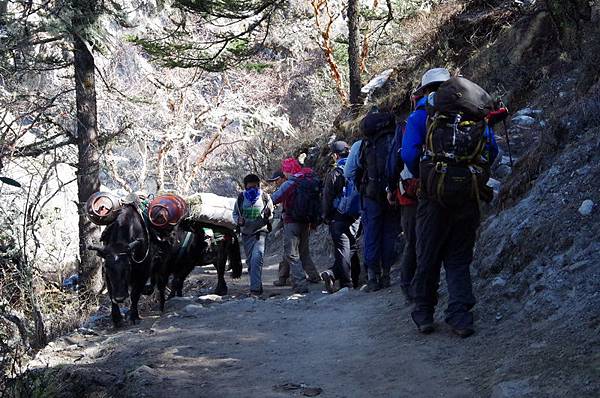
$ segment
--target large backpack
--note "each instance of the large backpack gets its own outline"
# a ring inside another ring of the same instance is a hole
[[[344,176],[345,182],[341,195],[334,200],[334,206],[339,213],[346,216],[356,219],[360,216],[361,204],[360,194],[355,185],[352,179],[346,178]],[[343,176],[345,171],[339,165],[335,170]]]
[[[295,222],[300,223],[320,224],[322,220],[321,213],[321,197],[322,185],[320,179],[312,173],[308,174],[302,174],[301,176],[293,178],[294,188],[291,204],[286,210],[286,214]]]
[[[488,126],[485,118],[495,107],[490,95],[478,85],[462,77],[455,77],[441,84],[437,91],[430,96],[428,103],[428,116],[424,158],[420,165],[421,188],[424,195],[446,206],[458,206],[469,200],[491,199],[486,183],[489,178],[489,166],[482,157],[487,142],[485,133]]]
[[[392,113],[384,112],[367,114],[361,123],[361,130],[364,136],[362,144],[360,148],[359,161],[361,172],[357,181],[359,184],[359,192],[366,197],[376,201],[385,201],[386,193],[385,189],[387,184],[387,161],[390,149],[393,145],[395,129],[395,118]]]

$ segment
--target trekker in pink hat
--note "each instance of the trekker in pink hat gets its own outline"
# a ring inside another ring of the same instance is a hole
[[[305,293],[309,292],[303,268],[307,270],[310,282],[319,282],[321,279],[314,265],[309,268],[307,264],[302,264],[300,257],[300,252],[308,252],[308,240],[311,227],[320,223],[321,212],[320,193],[320,181],[309,168],[303,168],[295,158],[288,158],[282,161],[282,171],[287,179],[272,196],[273,204],[282,203],[284,212],[284,255],[290,267],[293,290],[297,293]]]

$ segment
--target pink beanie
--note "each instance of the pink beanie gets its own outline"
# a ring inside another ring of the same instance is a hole
[[[290,174],[295,174],[301,171],[301,167],[298,161],[294,158],[288,158],[282,161],[282,172]]]

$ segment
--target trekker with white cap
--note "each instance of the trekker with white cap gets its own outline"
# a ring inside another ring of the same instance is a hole
[[[403,136],[395,138],[401,142],[401,152],[391,153],[389,155],[398,157],[402,159],[394,159],[394,164],[403,165],[403,169],[395,171],[388,184],[387,190],[390,203],[397,201],[400,206],[402,230],[405,238],[405,244],[401,264],[401,277],[400,283],[403,294],[408,302],[412,301],[409,290],[417,266],[416,247],[416,215],[417,211],[416,188],[418,184],[417,180],[419,176],[419,160],[422,154],[426,133],[427,114],[426,107],[428,95],[436,90],[441,83],[450,79],[450,72],[445,68],[435,68],[429,70],[422,76],[421,84],[413,93],[416,100],[415,109],[408,117],[405,130]],[[401,180],[404,189],[397,195]]]
[[[448,295],[448,304],[445,313],[445,321],[458,336],[467,337],[474,333],[472,309],[476,302],[473,292],[470,269],[480,216],[479,201],[490,195],[485,189],[486,177],[498,151],[493,130],[487,121],[494,108],[492,97],[482,88],[462,77],[452,77],[443,67],[426,71],[415,94],[424,96],[416,102],[416,110],[409,116],[400,155],[412,176],[421,178],[417,207],[401,214],[405,231],[413,226],[416,243],[407,240],[407,244],[417,248],[409,261],[403,261],[401,282],[404,292],[410,284],[409,295],[415,304],[411,316],[419,331],[426,334],[434,331],[434,315],[438,299],[441,265],[444,264]],[[430,108],[430,116],[424,106]]]

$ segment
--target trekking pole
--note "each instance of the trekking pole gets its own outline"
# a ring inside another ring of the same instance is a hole
[[[513,167],[513,161],[510,144],[510,140],[508,130],[506,124],[506,120],[503,120],[503,124],[505,133],[507,146],[509,157],[510,164],[511,170]]]

